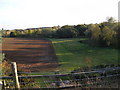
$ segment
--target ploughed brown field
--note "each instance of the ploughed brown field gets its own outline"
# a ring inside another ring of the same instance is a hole
[[[31,38],[33,39],[23,38],[4,38],[3,41],[2,46],[2,50],[4,54],[5,52],[6,58],[9,62],[16,62],[18,67],[18,70],[27,71],[33,71],[31,72],[36,71],[34,72],[39,71],[55,70],[53,69],[57,68],[58,64],[56,55],[52,44],[50,40],[44,39],[39,39]]]

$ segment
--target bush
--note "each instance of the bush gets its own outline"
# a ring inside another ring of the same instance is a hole
[[[16,36],[15,32],[11,32],[10,35],[10,37],[16,37]]]
[[[50,38],[54,37],[55,32],[56,31],[51,29],[51,28],[44,28],[43,30],[42,28],[41,35],[44,37]]]
[[[105,47],[111,46],[116,48],[117,42],[117,30],[114,29],[117,27],[117,24],[113,23],[115,24],[110,24],[106,22],[107,23],[97,24],[90,24],[88,27],[88,31],[87,29],[85,33],[86,35],[89,39],[90,43],[88,44],[96,46]]]
[[[63,26],[62,28],[58,29],[56,33],[57,33],[57,37],[60,38],[74,38],[78,36],[78,34],[77,30],[73,27],[67,26]]]
[[[84,33],[87,29],[87,25],[78,25],[73,27],[75,27],[75,30],[76,28],[78,32],[78,36],[81,36],[79,37],[84,36],[85,36],[85,33]]]

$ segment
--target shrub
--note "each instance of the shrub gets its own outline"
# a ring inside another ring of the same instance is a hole
[[[43,28],[41,32],[41,34],[43,37],[52,38],[55,33],[55,32],[56,31],[51,28]]]
[[[16,37],[16,36],[15,32],[11,32],[10,35],[10,37]]]
[[[78,32],[78,36],[85,36],[85,33],[84,33],[87,29],[87,25],[78,25],[73,27],[75,27],[75,30],[76,28]]]
[[[78,34],[77,30],[73,27],[67,26],[63,26],[62,28],[58,29],[56,33],[57,33],[57,37],[60,38],[73,38],[78,36]]]

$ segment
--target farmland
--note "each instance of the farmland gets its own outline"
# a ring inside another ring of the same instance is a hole
[[[98,2],[92,1],[94,2],[89,1],[89,2],[77,0],[73,1],[73,0],[40,0],[25,0],[23,3],[23,0],[0,0],[1,13],[0,32],[0,85],[0,89],[5,90],[9,89],[22,90],[32,90],[36,89],[45,90],[66,90],[95,89],[114,89],[119,89],[120,77],[120,62],[119,58],[120,46],[120,17],[116,18],[115,11],[116,13],[115,6],[120,6],[120,1],[119,3],[112,0],[108,2],[103,2],[99,0]]]
[[[117,64],[118,62],[118,51],[117,49],[107,48],[92,47],[85,44],[78,42],[81,40],[85,40],[83,39],[76,38],[72,39],[49,39],[51,40],[45,39],[37,39],[19,38],[4,38],[3,43],[3,51],[6,55],[7,60],[10,62],[17,62],[19,68],[17,69],[24,71],[39,71],[46,70],[48,71],[57,69],[61,71],[68,71],[68,72],[81,67],[93,66],[98,65],[113,64]],[[86,59],[87,60],[88,58],[89,62],[87,63]],[[53,42],[53,47],[52,45]],[[59,62],[59,67],[58,65]],[[51,42],[52,40],[52,44]]]
[[[106,87],[104,86],[105,84],[108,88],[111,83],[113,87],[117,87],[117,76],[119,76],[119,70],[114,69],[117,68],[119,69],[118,52],[118,44],[119,42],[116,37],[117,37],[117,33],[119,34],[116,29],[117,25],[114,26],[114,24],[107,22],[109,24],[104,23],[99,25],[98,24],[88,25],[66,26],[55,28],[46,28],[31,30],[33,29],[25,30],[17,30],[9,31],[9,34],[6,34],[4,30],[1,30],[5,33],[3,36],[3,42],[2,40],[3,45],[2,49],[5,56],[5,58],[3,62],[7,60],[7,63],[13,62],[17,62],[18,70],[18,75],[21,77],[20,75],[28,75],[27,78],[25,79],[20,80],[21,89],[23,87],[30,87],[28,86],[37,87],[52,87],[51,84],[55,86],[56,87],[58,87],[58,81],[59,83],[60,84],[65,83],[66,80],[71,83],[68,84],[76,87],[76,85],[82,84],[80,80],[83,80],[83,85],[82,87],[95,83],[100,83],[100,87]],[[9,67],[5,64],[3,67],[5,68],[6,74],[10,76],[12,74],[10,70],[8,69]],[[89,78],[93,79],[95,76],[95,81],[91,80],[89,80]],[[35,79],[33,78],[29,79],[28,77],[32,77],[30,76],[37,78]],[[60,74],[62,77],[57,77],[59,76],[55,74]],[[38,78],[39,75],[41,77],[42,74],[43,76],[42,78]],[[87,73],[83,75],[80,74],[85,72]],[[9,86],[13,86],[12,88],[14,87],[14,83]],[[66,73],[67,73],[67,76],[63,77]],[[112,24],[113,29],[110,29]],[[112,84],[115,82],[116,86]],[[73,77],[72,73],[76,76]],[[61,84],[60,87],[64,87]],[[93,74],[92,72],[97,72]],[[100,79],[98,81],[98,78],[102,78]],[[76,75],[77,74],[75,73],[79,74],[81,75]],[[75,85],[72,83],[75,82]],[[48,75],[47,79],[46,75]],[[103,82],[103,78],[104,76],[104,80]],[[11,83],[13,82],[9,82],[7,83]],[[106,81],[108,85],[106,85]],[[108,70],[113,70],[111,71]],[[89,75],[87,74],[90,73]]]
[[[97,65],[113,64],[117,64],[118,62],[118,50],[116,49],[109,48],[105,48],[93,47],[86,44],[80,43],[79,41],[84,39],[77,38],[63,39],[39,39],[17,38],[4,38],[3,41],[3,53],[7,54],[6,55],[6,59],[10,62],[17,62],[18,66],[18,70],[23,71],[46,71],[57,70],[55,69],[62,71],[69,72],[82,67],[89,67]]]
[[[42,71],[42,70],[46,71],[51,70],[57,67],[58,65],[57,58],[55,54],[54,49],[50,40],[44,39],[36,39],[20,38],[4,38],[3,41],[3,48],[2,46],[3,53],[5,53],[7,61],[10,62],[17,62],[18,68],[18,70],[23,71]]]
[[[44,88],[49,86],[51,89],[53,86],[51,86],[52,82],[56,82],[55,80],[57,80],[57,82],[59,82],[59,80],[58,79],[60,78],[61,81],[65,82],[65,80],[68,80],[69,82],[71,82],[70,85],[73,85],[74,86],[74,83],[72,83],[73,81],[76,82],[77,85],[77,82],[83,83],[83,86],[82,87],[84,87],[84,83],[85,83],[86,86],[90,84],[87,83],[89,81],[89,83],[94,84],[94,83],[101,83],[102,86],[100,86],[100,87],[111,87],[112,84],[112,87],[118,87],[117,81],[116,80],[119,72],[115,70],[112,71],[111,72],[108,70],[109,72],[107,72],[107,69],[111,69],[111,70],[115,68],[114,66],[112,68],[107,68],[105,67],[105,68],[101,68],[100,66],[99,69],[98,68],[96,68],[96,71],[93,71],[93,72],[97,72],[93,74],[92,71],[89,72],[89,71],[86,72],[87,74],[83,74],[83,76],[81,74],[83,72],[84,73],[85,71],[83,71],[81,73],[77,73],[77,76],[75,72],[79,72],[80,69],[82,70],[84,68],[84,70],[86,69],[84,67],[89,67],[86,70],[92,70],[94,66],[99,66],[99,65],[109,65],[110,67],[111,64],[117,65],[118,64],[118,50],[109,47],[101,48],[100,47],[94,47],[89,45],[88,44],[80,43],[81,40],[86,40],[87,38],[64,38],[64,39],[50,39],[50,38],[46,39],[40,38],[38,40],[37,38],[5,38],[3,39],[3,47],[2,47],[3,51],[5,54],[6,55],[5,60],[7,60],[10,63],[10,62],[17,62],[18,70],[19,73],[18,74],[22,74],[23,73],[23,75],[30,75],[30,76],[25,76],[26,78],[21,79],[19,80],[21,88],[28,88],[28,87],[33,88],[40,88],[44,87]],[[113,75],[113,77],[111,78],[100,79],[100,80],[97,80],[97,77],[101,78],[102,76],[100,77],[103,73],[108,76],[112,76],[110,75],[111,73],[116,75]],[[61,77],[55,76],[56,73],[59,70],[59,74],[61,75]],[[93,83],[93,80],[89,80],[89,78],[95,77],[95,80],[94,83]],[[85,81],[83,80],[84,82],[81,81],[82,80],[81,78],[87,79],[88,81]],[[13,88],[14,87],[14,84],[9,85],[12,86],[10,88]],[[7,83],[13,83],[13,81],[10,82],[7,81]],[[42,76],[43,75],[43,77],[40,78],[40,77],[38,78],[38,76]],[[72,76],[72,72],[75,76],[74,77]],[[109,82],[107,83],[107,85],[105,84],[109,80]],[[97,84],[96,84],[96,86],[94,85],[94,87],[97,87]],[[98,73],[98,72],[103,71],[101,73]],[[90,75],[88,75],[88,72],[90,73]],[[106,68],[106,71],[103,70]],[[113,86],[113,83],[112,82],[115,82]],[[64,77],[62,77],[62,74]],[[93,76],[90,76],[90,75],[93,75]],[[78,81],[75,81],[75,80],[78,80]],[[29,83],[26,83],[26,82],[29,82]],[[56,86],[57,84],[55,83]],[[66,75],[65,77],[64,75]],[[48,76],[47,78],[46,76]],[[103,85],[106,85],[106,86]],[[98,86],[99,87],[99,85]]]
[[[83,67],[87,67],[99,65],[114,64],[118,64],[118,51],[117,49],[107,48],[109,47],[103,48],[97,47],[93,47],[86,44],[81,43],[78,41],[83,40],[85,39],[73,38],[71,39],[51,39],[53,43],[55,50],[56,50],[56,54],[58,58],[60,66],[59,69],[62,71],[71,71],[75,69]]]

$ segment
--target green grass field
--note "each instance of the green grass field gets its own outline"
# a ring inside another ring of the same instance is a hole
[[[57,55],[60,66],[59,65],[58,70],[66,72],[69,72],[76,69],[81,67],[92,66],[98,65],[111,64],[118,64],[118,51],[117,49],[107,48],[92,47],[86,44],[81,43],[77,42],[81,40],[77,38],[75,39],[50,39],[52,42],[56,52],[56,56]]]

